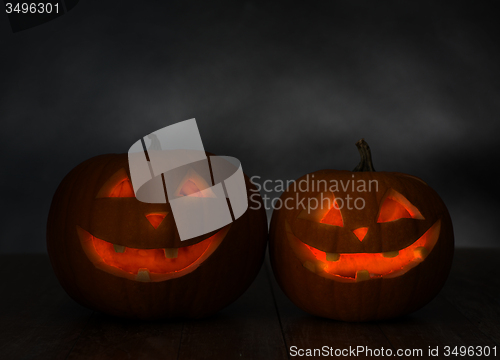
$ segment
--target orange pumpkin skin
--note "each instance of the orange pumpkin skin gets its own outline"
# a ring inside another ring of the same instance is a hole
[[[343,181],[345,185],[348,180],[377,181],[379,191],[365,192],[352,191],[352,187],[333,193],[333,197],[345,199],[348,195],[353,199],[361,197],[365,200],[364,210],[341,208],[342,226],[334,226],[305,218],[300,208],[274,210],[270,227],[270,258],[275,277],[285,294],[299,307],[310,314],[343,321],[365,321],[392,318],[412,312],[422,307],[437,295],[444,284],[451,267],[454,249],[454,239],[451,218],[444,204],[436,192],[420,179],[406,174],[368,171],[358,172],[331,170],[321,170],[301,177],[297,183],[304,179],[324,180],[328,183],[332,180]],[[409,218],[380,222],[383,202],[394,191],[402,195],[419,210],[424,219]],[[283,204],[287,198],[293,198],[290,204],[302,199],[318,198],[322,192],[332,194],[327,191],[309,188],[305,191],[299,191],[292,186],[280,196]],[[410,263],[399,269],[400,264],[391,269],[391,261],[398,265],[398,258],[416,252],[425,256],[423,260],[414,258]],[[432,237],[434,242],[430,251],[416,249],[416,239],[428,239],[428,246]],[[344,262],[357,259],[358,263],[352,268],[359,270],[365,268],[374,270],[360,272],[359,280]],[[355,230],[368,228],[361,242]],[[385,260],[389,264],[379,273],[375,272]],[[399,251],[397,257],[391,258],[384,257],[395,251]],[[328,262],[324,253],[335,254],[329,258],[337,261]],[[342,276],[338,276],[332,268],[338,269],[343,268]]]
[[[215,313],[235,300],[248,288],[261,267],[267,243],[267,222],[264,207],[259,210],[248,208],[244,215],[221,230],[185,241],[180,241],[169,204],[155,204],[143,203],[132,197],[96,197],[114,175],[121,172],[130,178],[127,154],[108,154],[92,158],[78,165],[63,179],[54,196],[49,213],[47,229],[47,247],[50,260],[56,275],[66,292],[75,300],[86,307],[116,316],[132,318],[149,319],[182,317],[187,318],[199,318]],[[114,244],[120,247],[125,246],[125,252],[109,255],[118,257],[125,256],[140,263],[139,254],[144,254],[155,264],[173,263],[176,270],[166,274],[153,274],[145,281],[134,280],[139,270],[132,270],[132,274],[104,263],[101,259],[92,241],[97,241],[112,249]],[[181,258],[190,246],[197,247],[206,239],[218,239],[211,242],[207,250],[197,250],[204,255],[187,267],[181,261],[188,263],[193,259]],[[164,248],[173,249],[178,256],[174,259],[154,259]],[[159,224],[148,221],[145,214],[167,214]],[[248,196],[252,195],[255,188],[245,175]],[[152,276],[165,276],[161,280]],[[93,255],[89,257],[87,251],[91,251]]]

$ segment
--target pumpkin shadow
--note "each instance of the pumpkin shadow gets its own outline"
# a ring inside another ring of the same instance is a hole
[[[121,317],[115,316],[100,312],[94,312],[92,316],[93,320],[105,324],[120,326],[141,326],[150,324],[153,325],[169,323],[172,324],[178,324],[182,325],[186,320],[180,317],[167,319],[165,318],[161,319],[147,319],[131,318]]]
[[[419,317],[414,315],[414,313],[410,314],[407,314],[400,316],[394,318],[381,320],[373,321],[375,323],[382,325],[395,325],[408,324],[416,321]]]

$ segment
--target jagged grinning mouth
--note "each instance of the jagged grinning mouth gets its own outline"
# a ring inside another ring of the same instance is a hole
[[[290,245],[303,266],[309,270],[323,277],[342,282],[356,282],[379,278],[393,278],[402,275],[423,261],[433,249],[440,235],[441,223],[439,219],[431,228],[412,244],[402,250],[380,253],[327,253],[304,243],[294,235],[288,222],[285,223],[285,229]]]
[[[94,236],[79,226],[76,229],[82,246],[87,256],[96,268],[100,269],[116,276],[136,281],[151,282],[163,281],[183,276],[195,270],[200,265],[215,251],[226,235],[231,225],[223,228],[212,236],[194,245],[176,248],[142,249],[120,246],[98,238]]]

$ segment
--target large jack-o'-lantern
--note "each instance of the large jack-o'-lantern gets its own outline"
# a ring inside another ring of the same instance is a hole
[[[201,317],[214,313],[232,302],[246,290],[255,277],[262,263],[267,241],[267,222],[263,205],[259,210],[248,208],[244,215],[221,229],[181,242],[169,203],[153,204],[140,202],[135,198],[130,179],[127,154],[109,154],[95,157],[84,162],[71,171],[64,179],[55,193],[49,214],[47,232],[47,248],[53,268],[62,286],[73,299],[90,308],[118,316],[141,318]],[[194,170],[189,170],[178,189],[178,196],[186,196],[196,193],[206,185]],[[245,175],[248,196],[255,189]]]
[[[448,211],[439,196],[423,181],[413,176],[400,173],[374,172],[369,147],[363,139],[357,143],[362,159],[355,171],[322,170],[303,176],[281,196],[282,204],[310,205],[306,208],[301,206],[277,209],[273,213],[270,231],[270,257],[276,279],[287,296],[299,307],[312,314],[329,318],[350,321],[363,321],[390,318],[411,312],[425,305],[439,292],[447,277],[452,263],[454,244],[452,224]],[[295,186],[305,181],[308,186]]]

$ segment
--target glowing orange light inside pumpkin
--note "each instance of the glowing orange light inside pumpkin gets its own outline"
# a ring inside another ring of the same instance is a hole
[[[135,196],[132,185],[129,179],[127,178],[121,181],[115,186],[113,188],[109,194],[109,197],[135,197]]]
[[[112,243],[93,237],[92,243],[95,250],[104,263],[132,274],[137,274],[139,269],[144,268],[148,269],[150,273],[156,273],[163,274],[180,271],[187,267],[200,258],[210,245],[215,235],[199,243],[189,246],[178,248],[178,253],[177,258],[165,258],[164,249],[139,249],[126,247],[123,253],[116,252]]]
[[[367,233],[369,228],[367,227],[362,227],[364,228],[359,228],[355,230],[353,230],[353,232],[361,242],[365,237]]]
[[[149,281],[163,281],[183,276],[195,270],[214,252],[223,240],[230,228],[230,225],[221,229],[215,234],[201,242],[193,245],[177,248],[140,249],[116,245],[95,237],[81,227],[77,226],[76,231],[86,255],[95,267],[113,275],[137,281],[148,281],[147,277],[137,278],[142,268],[149,272]]]
[[[369,272],[371,278],[379,277],[412,267],[415,264],[424,260],[422,254],[430,252],[437,241],[440,231],[440,221],[438,221],[423,235],[419,239],[409,246],[399,251],[398,255],[394,257],[384,257],[382,253],[341,253],[337,261],[326,261],[326,253],[308,245],[295,238],[293,245],[298,252],[305,255],[312,254],[315,259],[324,272],[339,277],[355,279],[357,271],[364,270]]]
[[[377,222],[380,223],[393,221],[404,218],[409,218],[422,220],[424,218],[416,207],[411,204],[405,197],[396,191],[391,190],[391,192],[382,204]]]
[[[377,221],[378,223],[385,222],[394,221],[403,218],[412,218],[412,216],[404,206],[395,200],[388,197],[384,202],[381,208],[378,220]]]
[[[179,191],[180,195],[185,196],[191,195],[192,196],[199,197],[203,197],[203,195],[198,187],[192,180],[187,180],[183,185]]]
[[[152,213],[145,215],[146,217],[155,229],[159,228],[158,227],[166,216],[166,213]]]
[[[343,222],[342,215],[336,201],[334,201],[334,205],[331,208],[326,214],[320,221],[320,223],[342,227],[343,226]]]

